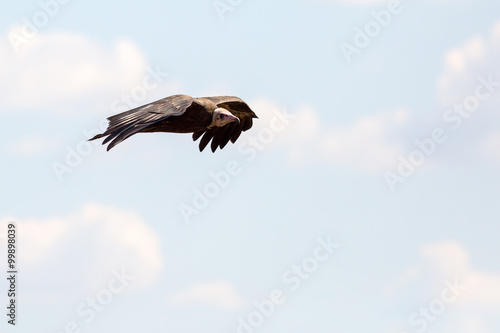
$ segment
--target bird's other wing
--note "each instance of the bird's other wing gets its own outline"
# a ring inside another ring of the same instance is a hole
[[[217,96],[203,98],[212,101],[218,107],[224,108],[230,111],[232,114],[240,119],[240,123],[234,122],[230,123],[224,126],[200,131],[193,133],[193,140],[195,141],[202,135],[199,146],[201,152],[211,140],[211,149],[214,153],[217,147],[224,148],[226,144],[230,141],[233,143],[238,139],[242,132],[251,128],[253,124],[253,118],[258,118],[254,112],[250,108],[242,99],[234,96]]]
[[[131,110],[112,116],[108,118],[109,122],[107,130],[103,134],[99,134],[89,140],[101,138],[107,136],[102,144],[106,144],[107,142],[111,141],[107,148],[108,151],[117,144],[157,122],[165,119],[171,116],[175,116],[182,115],[186,110],[194,101],[192,97],[185,95],[173,95]]]

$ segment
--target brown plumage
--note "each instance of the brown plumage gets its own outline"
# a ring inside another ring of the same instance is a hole
[[[116,145],[134,134],[141,132],[158,132],[193,133],[194,142],[201,137],[199,148],[201,152],[212,140],[211,149],[214,153],[218,146],[221,150],[230,140],[233,144],[243,131],[250,129],[253,123],[253,118],[258,118],[244,101],[237,97],[227,96],[193,98],[186,95],[174,95],[128,111],[109,117],[109,123],[106,131],[93,137],[88,141],[106,137],[102,144],[110,142],[107,148],[108,151]]]

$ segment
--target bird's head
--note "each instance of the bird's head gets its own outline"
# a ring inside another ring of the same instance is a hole
[[[213,114],[213,118],[212,122],[211,127],[214,126],[221,127],[231,122],[240,122],[240,119],[227,110],[223,108],[218,108],[214,110]]]

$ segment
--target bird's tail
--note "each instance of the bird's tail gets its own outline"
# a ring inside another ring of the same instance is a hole
[[[116,145],[124,140],[129,137],[139,132],[149,125],[141,122],[141,117],[142,111],[141,108],[130,110],[107,118],[109,122],[108,127],[104,133],[96,135],[87,141],[90,141],[106,137],[102,144],[110,143],[107,148],[107,152]]]

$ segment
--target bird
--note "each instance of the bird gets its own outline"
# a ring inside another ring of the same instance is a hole
[[[211,140],[211,149],[213,153],[218,148],[223,149],[230,140],[233,144],[238,139],[242,132],[251,128],[253,124],[253,118],[259,118],[243,100],[235,96],[193,97],[180,94],[167,97],[122,113],[116,114],[106,119],[110,122],[105,132],[94,136],[89,141],[105,137],[102,144],[110,142],[107,147],[107,151],[131,136],[137,133],[166,132],[179,133],[193,133],[192,138],[194,142],[200,138],[199,149],[201,153]]]

